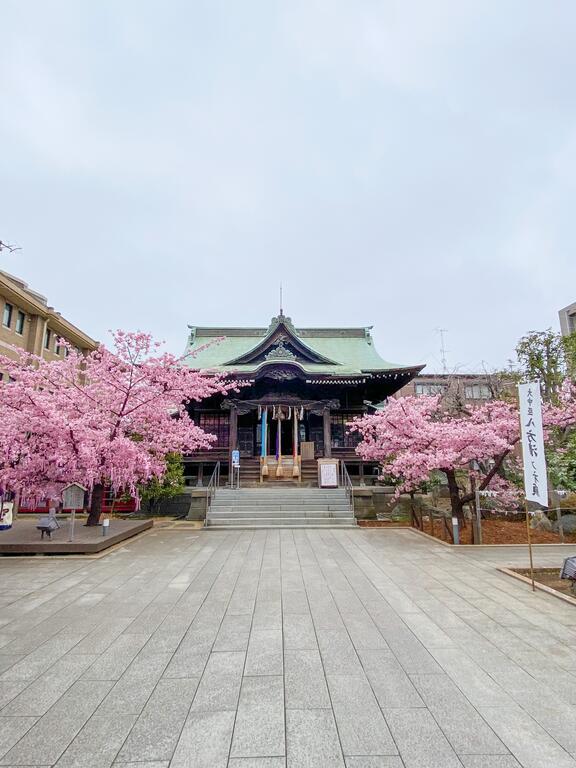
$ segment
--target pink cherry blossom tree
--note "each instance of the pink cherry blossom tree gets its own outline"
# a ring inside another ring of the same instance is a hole
[[[558,397],[558,404],[553,404],[546,406],[545,415],[544,417],[547,425],[556,427],[562,430],[568,430],[576,424],[576,382],[566,377],[559,390]]]
[[[218,392],[226,392],[230,387],[222,376],[190,369],[174,356],[160,351],[160,346],[149,334],[118,331],[113,334],[113,351],[102,345],[86,356],[67,345],[65,359],[50,362],[17,349],[17,360],[0,355],[0,369],[11,378],[2,384],[0,403],[0,485],[5,490],[17,492],[25,499],[59,496],[63,485],[76,481],[91,490],[91,508],[87,525],[98,525],[105,486],[137,495],[138,484],[162,477],[166,469],[166,455],[175,452],[188,452],[209,447],[215,438],[192,423],[185,406],[187,401],[204,399]]]
[[[391,399],[383,410],[356,420],[353,428],[361,434],[362,440],[356,450],[363,459],[380,462],[383,471],[397,479],[399,492],[413,491],[428,480],[433,470],[445,474],[450,495],[452,514],[463,520],[463,506],[473,500],[474,495],[458,483],[459,471],[469,472],[472,465],[476,467],[475,474],[480,490],[489,489],[496,490],[510,502],[516,494],[515,488],[507,476],[508,463],[519,438],[519,422],[517,409],[512,404],[501,401],[492,401],[466,412],[452,414],[443,408],[440,397],[421,396]]]

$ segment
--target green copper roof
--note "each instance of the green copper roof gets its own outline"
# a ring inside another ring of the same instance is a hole
[[[320,374],[332,376],[352,376],[370,372],[408,370],[421,367],[398,365],[384,360],[375,349],[369,328],[294,328],[290,319],[282,315],[273,319],[269,328],[219,328],[191,327],[185,354],[191,354],[185,362],[193,369],[213,369],[223,372],[245,374],[252,374],[264,366],[275,364],[295,364],[308,374]],[[214,343],[217,338],[223,338],[219,343]],[[251,359],[243,361],[244,356]],[[293,350],[286,349],[285,344]]]

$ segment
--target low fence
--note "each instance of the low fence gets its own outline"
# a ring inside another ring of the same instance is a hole
[[[412,526],[423,532],[454,544],[454,536],[452,526],[452,517],[446,511],[426,505],[411,504],[410,508],[411,522]]]
[[[557,536],[558,543],[573,541],[576,534],[576,507],[558,507],[531,511],[531,530],[534,534],[542,532]],[[480,515],[473,506],[459,526],[457,543],[465,543],[482,544],[484,540],[484,527],[488,521],[512,522],[524,524],[526,513],[522,510],[503,511],[490,508],[480,508]],[[410,522],[412,527],[449,543],[454,543],[453,519],[450,511],[429,505],[418,500],[414,500],[410,507]]]

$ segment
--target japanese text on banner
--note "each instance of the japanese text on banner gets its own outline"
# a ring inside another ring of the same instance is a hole
[[[540,382],[536,381],[518,385],[519,395],[525,493],[526,499],[540,504],[544,506],[548,506],[548,490],[542,417]]]

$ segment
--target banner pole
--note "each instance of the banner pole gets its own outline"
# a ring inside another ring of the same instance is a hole
[[[533,564],[533,558],[531,536],[531,532],[529,518],[528,502],[525,500],[525,511],[526,519],[527,535],[529,556],[531,581],[532,587],[532,591],[535,591],[535,586]]]
[[[518,384],[518,398],[520,422],[520,432],[524,480],[527,539],[529,554],[532,590],[535,591],[534,573],[530,521],[529,502],[536,502],[541,508],[543,498],[548,505],[548,482],[545,452],[542,410],[541,385],[540,381],[531,381]]]
[[[477,539],[475,543],[481,546],[482,542],[482,527],[480,493],[477,483],[475,492],[476,500],[475,508],[476,521]]]

